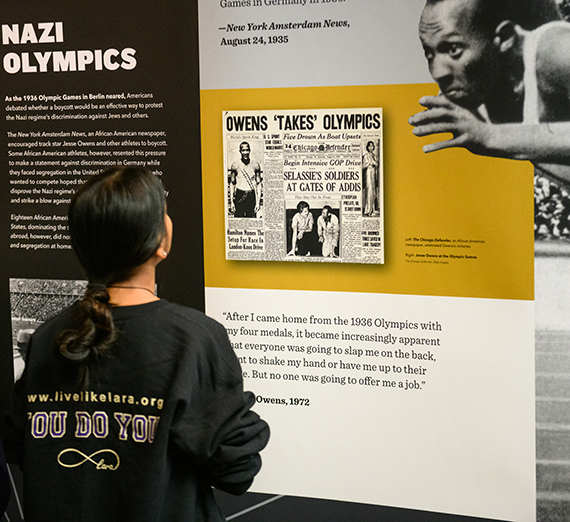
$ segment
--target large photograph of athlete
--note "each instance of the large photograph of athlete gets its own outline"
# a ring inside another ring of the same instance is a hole
[[[416,136],[436,136],[436,141],[423,147],[424,152],[431,153],[453,147],[465,148],[475,154],[533,162],[534,167],[535,237],[536,366],[537,518],[540,522],[570,520],[570,363],[570,23],[564,18],[570,16],[570,1],[564,0],[427,0],[419,21],[419,36],[431,75],[440,88],[439,95],[422,97],[419,103],[427,109],[410,117],[409,121]]]
[[[424,136],[451,133],[453,138],[442,137],[434,143],[422,147],[426,153],[453,147],[463,147],[476,154],[530,161],[535,165],[535,233],[538,238],[570,238],[570,145],[570,24],[563,19],[561,10],[553,0],[494,1],[490,0],[428,0],[419,21],[419,35],[431,75],[440,88],[439,96],[426,96],[419,101],[427,109],[409,118],[415,135]]]

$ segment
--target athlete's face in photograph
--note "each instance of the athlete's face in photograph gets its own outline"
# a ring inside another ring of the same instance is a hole
[[[491,37],[473,25],[478,6],[478,0],[444,0],[426,5],[422,13],[419,25],[419,34],[431,75],[438,84],[442,93],[449,99],[459,105],[473,110],[480,106],[494,90],[498,69],[498,51],[494,45]]]
[[[249,160],[250,154],[250,148],[248,144],[244,144],[240,145],[240,153],[243,160]]]

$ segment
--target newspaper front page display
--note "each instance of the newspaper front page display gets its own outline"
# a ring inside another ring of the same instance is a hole
[[[364,263],[382,264],[384,260],[383,173],[383,128],[381,107],[360,109],[241,111],[227,111],[223,112],[224,180],[227,189],[225,200],[226,260],[246,260]]]

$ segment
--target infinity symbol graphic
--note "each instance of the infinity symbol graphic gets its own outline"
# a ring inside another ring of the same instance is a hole
[[[60,452],[57,458],[59,464],[64,467],[69,468],[78,467],[86,462],[90,462],[95,465],[96,469],[101,470],[107,470],[114,471],[119,467],[120,463],[119,455],[114,450],[106,449],[100,450],[88,456],[76,449],[72,448],[68,448]],[[83,460],[70,464],[64,463],[62,460],[62,456],[67,453],[77,453]],[[107,453],[115,457],[117,463],[113,464],[106,464],[104,457],[97,461],[93,459],[98,455]]]

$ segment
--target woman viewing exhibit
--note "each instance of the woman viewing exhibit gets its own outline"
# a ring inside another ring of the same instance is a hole
[[[378,164],[378,160],[374,151],[376,147],[372,141],[368,141],[366,147],[366,151],[363,156],[362,162],[362,166],[364,170],[365,190],[365,196],[364,215],[368,216],[372,216],[377,209],[378,211],[376,200],[376,185]]]
[[[212,487],[235,494],[245,493],[261,466],[259,453],[268,442],[269,426],[250,409],[256,400],[252,393],[243,391],[242,371],[222,325],[198,311],[174,304],[155,296],[155,268],[171,251],[172,223],[166,212],[164,190],[158,178],[142,168],[114,168],[91,178],[73,197],[68,214],[72,245],[89,281],[84,297],[59,315],[40,326],[30,340],[24,373],[15,385],[4,441],[9,460],[17,458],[24,472],[25,517],[27,521],[224,521],[214,498]]]

